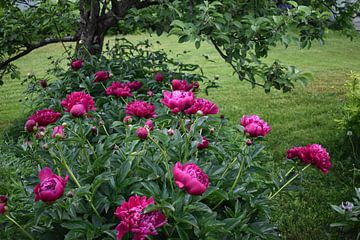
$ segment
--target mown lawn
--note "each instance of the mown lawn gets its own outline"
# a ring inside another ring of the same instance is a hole
[[[326,177],[314,169],[307,172],[306,181],[303,185],[305,192],[279,197],[274,201],[275,211],[273,221],[278,224],[285,239],[328,239],[326,233],[330,231],[329,224],[335,221],[336,217],[329,204],[337,204],[344,200],[349,200],[349,193],[353,193],[353,186],[346,180],[352,177],[351,172],[343,170],[343,161],[340,157],[344,147],[338,144],[345,134],[337,126],[335,119],[341,118],[341,110],[344,99],[344,84],[348,74],[351,70],[360,72],[360,37],[351,42],[346,38],[331,32],[324,46],[315,43],[311,49],[301,50],[294,45],[287,49],[278,46],[272,50],[268,60],[278,59],[290,65],[294,65],[303,70],[314,74],[314,79],[305,87],[298,84],[295,90],[286,94],[274,91],[266,95],[261,88],[251,89],[249,84],[239,81],[232,73],[231,69],[220,59],[212,46],[204,43],[198,51],[192,43],[178,45],[175,37],[150,37],[146,35],[134,35],[127,38],[133,42],[150,38],[156,49],[163,48],[173,56],[184,62],[199,64],[210,79],[219,74],[221,88],[210,91],[208,98],[216,102],[221,110],[232,123],[237,124],[240,117],[246,114],[258,114],[270,124],[273,129],[267,140],[267,148],[273,154],[274,158],[268,165],[275,170],[279,168],[285,159],[285,153],[288,148],[295,145],[304,145],[310,143],[319,143],[327,147],[331,155],[334,168]],[[26,109],[20,100],[25,97],[22,93],[25,87],[17,81],[7,79],[5,85],[0,88],[0,129],[7,127],[16,119],[24,116]],[[45,71],[50,62],[47,58],[51,56],[59,56],[64,52],[60,44],[55,44],[38,50],[16,62],[23,75],[33,72],[40,77],[45,77]],[[183,54],[184,50],[189,53]],[[160,41],[160,45],[155,42]],[[205,56],[211,60],[206,60]]]

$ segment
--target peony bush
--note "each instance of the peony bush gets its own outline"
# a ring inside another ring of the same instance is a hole
[[[4,232],[1,236],[10,239],[135,239],[279,239],[280,234],[270,221],[270,201],[278,194],[289,187],[305,169],[313,165],[326,174],[331,166],[329,154],[321,145],[315,144],[288,150],[288,159],[299,158],[300,162],[292,162],[292,168],[278,180],[264,167],[268,158],[261,141],[271,132],[271,126],[257,115],[242,116],[238,126],[230,127],[224,115],[216,116],[222,110],[213,102],[196,96],[200,88],[199,82],[206,78],[194,72],[198,67],[174,62],[161,52],[149,52],[147,44],[133,45],[123,40],[99,58],[71,60],[64,70],[58,64],[50,71],[57,79],[43,86],[34,78],[30,86],[31,100],[34,110],[25,123],[23,138],[19,139],[19,148],[25,159],[33,167],[33,173],[18,185],[18,193],[6,192],[0,199],[0,215]]]

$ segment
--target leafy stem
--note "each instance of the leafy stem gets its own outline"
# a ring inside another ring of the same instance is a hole
[[[8,219],[18,227],[19,227],[19,228],[23,233],[23,234],[29,238],[29,239],[34,240],[34,238],[20,225],[17,221],[7,214],[4,216]]]

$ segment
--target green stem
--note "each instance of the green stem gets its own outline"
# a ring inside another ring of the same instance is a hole
[[[153,137],[149,134],[148,138],[157,146],[162,153],[165,159],[165,166],[167,170],[168,174],[168,179],[172,190],[174,193],[174,187],[172,183],[171,173],[170,168],[168,161],[168,157],[166,151],[157,143]]]
[[[294,166],[285,174],[285,178],[286,177],[293,171],[295,167]]]
[[[239,169],[238,173],[234,182],[230,190],[231,193],[237,184],[240,178],[243,168],[245,160],[246,159],[242,159]]]
[[[34,239],[21,225],[14,219],[8,215],[6,213],[5,217],[7,218],[18,227],[19,227],[21,231],[22,231],[24,235],[26,235],[29,239],[34,240]]]
[[[306,165],[304,168],[303,168],[290,179],[280,188],[273,194],[269,196],[269,200],[273,199],[276,195],[277,195],[285,188],[300,175],[300,172],[302,172],[306,170],[311,164]]]

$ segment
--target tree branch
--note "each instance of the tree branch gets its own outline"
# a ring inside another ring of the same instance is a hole
[[[76,36],[67,36],[69,37],[59,38],[48,38],[39,42],[28,44],[27,48],[23,51],[13,56],[2,62],[0,62],[0,69],[2,69],[4,68],[12,62],[26,55],[32,51],[36,49],[44,46],[48,44],[62,42],[74,42],[78,40],[78,37]]]

